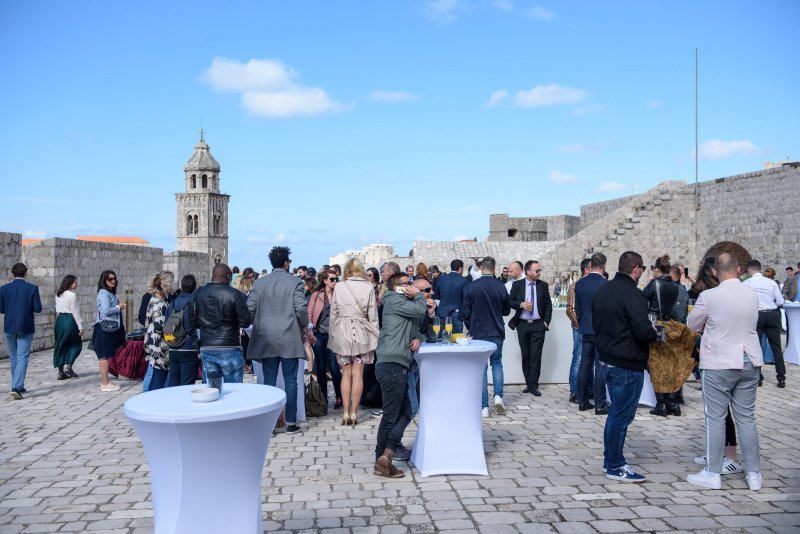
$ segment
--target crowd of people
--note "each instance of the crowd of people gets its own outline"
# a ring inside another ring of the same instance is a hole
[[[525,393],[539,398],[543,346],[552,318],[553,301],[539,261],[513,261],[498,273],[494,257],[477,258],[468,269],[462,261],[454,258],[447,273],[421,263],[403,268],[393,261],[367,269],[355,258],[345,264],[292,268],[289,247],[275,246],[268,254],[272,272],[216,264],[210,282],[198,288],[195,275],[183,275],[177,289],[172,272],[159,272],[151,278],[139,308],[147,370],[143,382],[143,391],[188,384],[214,376],[236,384],[258,363],[263,370],[263,384],[275,386],[281,374],[287,398],[284,416],[288,435],[303,432],[298,422],[298,388],[304,386],[301,362],[306,361],[327,401],[331,383],[333,410],[341,410],[341,425],[358,425],[360,406],[369,406],[380,420],[376,437],[374,475],[393,478],[405,476],[393,463],[409,459],[411,451],[402,444],[403,434],[419,407],[418,372],[414,356],[424,342],[463,332],[497,346],[485,365],[482,392],[482,417],[490,417],[489,368],[492,374],[492,403],[495,415],[505,415],[503,357],[507,321],[519,344]],[[707,439],[706,453],[696,459],[705,469],[686,478],[690,483],[709,488],[721,488],[721,475],[746,471],[749,488],[761,488],[755,409],[756,389],[764,381],[762,345],[770,353],[779,389],[786,386],[786,374],[781,347],[780,307],[787,301],[798,301],[798,272],[788,266],[783,286],[774,280],[775,272],[752,259],[743,269],[730,253],[704,260],[694,280],[683,266],[672,264],[668,255],[655,260],[643,290],[638,287],[647,270],[640,254],[629,250],[620,256],[615,277],[608,280],[605,255],[597,253],[581,262],[579,280],[558,282],[558,293],[566,292],[566,312],[572,326],[573,346],[569,375],[570,400],[579,410],[607,416],[604,431],[604,470],[608,479],[631,483],[647,480],[626,463],[623,451],[627,430],[636,413],[647,369],[657,395],[651,415],[681,416],[682,386],[693,371],[702,383]],[[0,312],[5,314],[4,330],[12,363],[11,398],[22,399],[34,324],[33,315],[42,309],[38,287],[26,281],[27,268],[20,262],[12,267],[13,281],[0,287]],[[119,281],[114,270],[105,270],[98,280],[91,346],[98,359],[101,392],[119,390],[109,379],[109,361],[127,341],[122,314],[127,305],[116,296]],[[53,362],[58,381],[78,377],[73,366],[81,351],[84,325],[76,292],[79,280],[68,274],[55,293],[56,316]],[[737,432],[744,462],[736,454]]]

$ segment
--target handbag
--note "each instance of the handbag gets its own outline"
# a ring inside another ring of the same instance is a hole
[[[116,332],[119,330],[120,324],[119,322],[111,320],[102,320],[100,324],[102,330],[106,333],[111,334]]]
[[[316,378],[310,374],[308,383],[305,386],[305,401],[306,415],[310,417],[322,417],[328,414],[327,400],[322,393],[321,388]]]

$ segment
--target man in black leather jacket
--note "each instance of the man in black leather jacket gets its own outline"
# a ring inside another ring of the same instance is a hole
[[[233,274],[226,264],[217,264],[212,270],[212,281],[195,292],[189,306],[189,319],[191,326],[199,332],[200,356],[206,374],[218,373],[223,376],[224,382],[235,383],[243,383],[244,354],[240,344],[240,329],[248,326],[251,321],[244,293],[229,286]]]

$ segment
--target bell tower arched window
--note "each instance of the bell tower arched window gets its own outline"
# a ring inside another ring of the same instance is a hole
[[[203,189],[207,189],[208,187],[208,179],[206,174],[203,174],[202,177],[202,187]]]
[[[192,174],[190,180],[190,186],[192,189],[196,189],[197,185],[196,175]]]
[[[199,222],[197,213],[187,215],[186,228],[186,235],[198,235],[199,231]]]
[[[213,229],[214,235],[219,235],[222,233],[221,228],[221,215],[220,213],[216,213],[214,214],[213,225]]]

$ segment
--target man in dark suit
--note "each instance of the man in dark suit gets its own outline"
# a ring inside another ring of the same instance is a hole
[[[440,276],[435,287],[434,298],[440,300],[437,310],[437,315],[444,326],[446,317],[451,317],[453,328],[453,333],[458,333],[463,331],[463,324],[460,315],[460,308],[462,307],[467,285],[467,280],[462,276],[464,265],[461,260],[456,259],[451,262],[450,266],[451,272],[445,275]]]
[[[603,274],[606,267],[606,257],[601,253],[595,253],[590,260],[590,273],[575,284],[575,313],[579,323],[579,330],[582,337],[582,349],[578,374],[577,391],[579,410],[584,411],[594,408],[597,415],[604,415],[608,414],[606,399],[604,374],[600,368],[599,354],[596,349],[595,336],[593,325],[592,307],[596,292],[607,282]],[[591,404],[589,399],[590,386],[593,382],[595,405]]]
[[[32,341],[35,329],[34,314],[43,311],[37,286],[26,281],[27,267],[22,263],[17,263],[11,268],[14,280],[0,287],[0,314],[4,314],[4,332],[6,338],[12,376],[11,385],[11,395],[13,399],[19,400],[23,398],[22,394],[26,391],[24,385]]]
[[[528,260],[525,265],[526,277],[513,283],[510,294],[510,307],[516,310],[515,316],[509,321],[509,327],[517,330],[522,359],[522,368],[527,387],[522,391],[531,393],[535,396],[542,396],[539,387],[539,380],[541,368],[541,358],[545,335],[551,320],[552,310],[552,304],[547,283],[540,280],[541,270],[540,264],[534,260]]]

